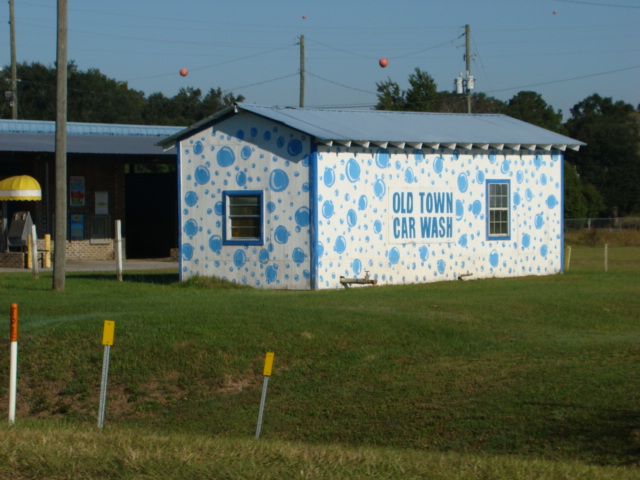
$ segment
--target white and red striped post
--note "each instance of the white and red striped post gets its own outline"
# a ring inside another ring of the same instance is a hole
[[[15,423],[16,409],[17,377],[18,345],[18,305],[12,302],[10,312],[10,374],[9,397],[9,424],[12,425]]]

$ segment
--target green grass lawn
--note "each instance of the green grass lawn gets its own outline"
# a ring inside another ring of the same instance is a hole
[[[0,474],[18,467],[24,478],[39,478],[31,472],[46,455],[35,450],[31,437],[45,439],[55,435],[109,452],[106,457],[117,455],[109,447],[145,438],[151,443],[177,441],[168,451],[180,450],[192,440],[206,449],[219,450],[256,470],[198,477],[198,469],[210,464],[195,451],[193,476],[163,478],[364,478],[367,467],[375,478],[428,478],[640,478],[640,247],[609,247],[609,270],[604,272],[602,247],[573,247],[570,271],[556,276],[450,282],[400,287],[371,287],[319,292],[267,291],[197,282],[178,284],[176,274],[163,272],[126,273],[123,284],[106,274],[68,274],[64,293],[51,291],[51,275],[3,274],[0,278],[0,293],[7,317],[0,360],[0,414],[7,415],[9,306],[14,301],[20,306],[18,421],[14,428],[0,427]],[[103,352],[101,338],[104,319],[116,321],[104,433],[96,431]],[[275,351],[274,370],[270,382],[261,441],[253,440],[262,385],[262,367],[266,351]],[[160,478],[140,476],[151,456],[140,443],[141,462],[110,476],[97,468],[68,478]],[[34,463],[21,470],[11,451],[17,449],[34,455]],[[346,468],[323,477],[319,472],[333,459]],[[287,466],[301,470],[308,460],[310,475],[282,476]],[[259,455],[271,458],[273,470],[263,467]],[[442,477],[432,472],[435,464],[443,466]],[[404,467],[408,475],[396,475]]]

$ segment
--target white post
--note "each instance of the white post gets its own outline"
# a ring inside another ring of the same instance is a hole
[[[122,282],[123,278],[122,246],[121,225],[121,220],[116,220],[115,229],[116,230],[115,234],[116,262],[117,280]]]
[[[38,255],[36,226],[34,223],[31,230],[31,240],[32,268],[34,279],[38,279],[39,277]]]
[[[18,342],[18,305],[14,303],[11,306],[11,311],[10,320],[11,324],[10,329],[10,365],[9,400],[9,414],[8,421],[11,426],[15,423],[16,411],[17,383]]]

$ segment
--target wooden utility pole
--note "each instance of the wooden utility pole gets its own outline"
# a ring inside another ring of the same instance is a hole
[[[56,82],[56,119],[55,142],[55,233],[53,283],[53,290],[63,291],[65,287],[66,260],[67,224],[67,134],[66,130],[67,114],[67,38],[68,34],[67,21],[67,0],[57,0],[57,56],[56,67],[57,71]]]
[[[304,107],[305,83],[305,63],[304,40],[304,34],[299,37],[300,41],[300,91],[299,104],[300,108]]]
[[[9,0],[10,10],[10,26],[11,72],[12,116],[14,120],[18,118],[18,104],[17,81],[16,47],[15,36],[15,25],[14,4],[14,0]]]
[[[471,77],[470,74],[470,27],[467,23],[465,26],[466,51],[465,55],[466,67],[466,77],[468,82]],[[467,109],[468,113],[471,113],[471,88],[468,88],[468,84],[466,90],[467,97]]]

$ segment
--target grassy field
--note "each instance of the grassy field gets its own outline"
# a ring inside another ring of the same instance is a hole
[[[39,478],[474,478],[640,478],[640,247],[609,247],[609,270],[604,272],[602,247],[575,247],[570,270],[565,275],[312,292],[264,291],[195,281],[179,285],[175,274],[164,272],[127,273],[123,284],[104,274],[68,274],[65,292],[53,292],[46,273],[37,282],[28,274],[3,274],[0,278],[0,296],[6,308],[7,327],[0,335],[7,346],[9,303],[20,304],[20,370],[17,424],[12,428],[0,424],[0,477],[16,479]],[[115,343],[112,347],[106,425],[101,433],[96,426],[103,350],[101,337],[103,320],[116,321]],[[262,385],[262,366],[267,350],[276,354],[260,441],[253,440]],[[7,415],[8,347],[0,350],[0,415]]]

